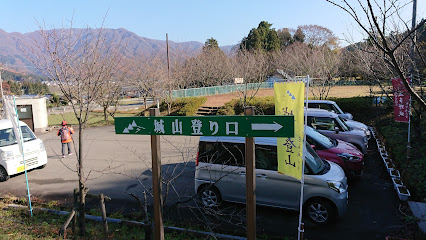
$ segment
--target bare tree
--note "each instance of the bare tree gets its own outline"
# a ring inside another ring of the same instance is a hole
[[[250,102],[256,95],[261,85],[266,79],[270,70],[269,59],[270,59],[268,54],[261,51],[255,51],[241,50],[232,58],[233,74],[234,78],[243,78],[245,84],[241,86],[239,93],[241,100],[242,98],[243,108],[249,106]],[[250,82],[253,87],[248,87]]]
[[[224,54],[222,50],[218,48],[204,48],[202,52],[198,55],[194,57],[188,59],[179,66],[177,74],[180,81],[182,87],[190,88],[193,87],[204,87],[221,85],[228,84],[232,82],[232,76],[230,62],[229,58]]]
[[[99,98],[95,101],[102,107],[104,118],[106,122],[108,119],[108,115],[114,117],[117,110],[118,104],[120,98],[120,94],[122,83],[122,82],[125,81],[118,78],[114,80],[105,81],[105,83],[101,86]],[[109,108],[112,107],[111,111]]]
[[[78,164],[77,171],[79,186],[79,222],[80,234],[84,235],[86,230],[85,223],[85,193],[87,190],[85,183],[88,176],[84,170],[84,130],[92,110],[102,94],[102,87],[113,79],[114,75],[119,68],[120,60],[120,46],[116,46],[109,42],[104,36],[104,28],[92,29],[88,27],[83,29],[73,29],[71,19],[69,28],[63,27],[59,29],[47,30],[45,25],[38,24],[40,37],[34,41],[26,55],[40,71],[59,87],[64,96],[71,104],[74,114],[78,121],[79,138],[78,139],[77,158]]]
[[[312,46],[318,47],[323,46],[327,47],[331,49],[336,49],[338,46],[338,39],[333,33],[330,29],[317,25],[301,25],[303,26],[299,26],[305,36],[304,43],[305,43]]]
[[[421,20],[418,24],[413,27],[409,27],[402,15],[403,10],[408,6],[411,1],[397,0],[389,0],[375,1],[367,0],[364,2],[358,1],[358,5],[352,4],[346,0],[336,1],[327,0],[327,1],[343,10],[351,16],[362,30],[368,37],[368,42],[372,44],[377,52],[381,52],[383,61],[387,64],[393,76],[400,78],[413,99],[418,103],[424,111],[426,108],[426,103],[423,97],[419,95],[406,79],[410,77],[408,69],[413,67],[413,60],[411,60],[410,51],[404,50],[403,45],[412,40],[417,29],[424,25],[426,19]],[[399,31],[401,27],[406,30]],[[365,20],[361,18],[364,16]]]
[[[284,49],[274,55],[274,63],[275,69],[282,69],[287,74],[292,77],[310,75],[313,79],[310,90],[314,97],[314,98],[323,99],[327,98],[329,92],[333,84],[332,78],[337,75],[340,51],[336,50],[332,50],[327,46],[312,46],[302,43],[295,43]]]
[[[158,100],[163,99],[167,99],[169,87],[172,87],[174,82],[168,82],[167,71],[167,63],[163,60],[165,59],[158,56],[152,58],[148,58],[143,56],[139,56],[134,59],[130,59],[126,64],[128,68],[132,68],[129,72],[129,78],[126,84],[128,87],[132,87],[136,89],[144,99],[145,107],[147,109],[146,98],[151,97]]]

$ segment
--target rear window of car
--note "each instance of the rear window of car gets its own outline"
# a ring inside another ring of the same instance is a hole
[[[200,142],[199,147],[199,161],[202,162],[217,164],[234,166],[245,167],[245,147],[243,143],[214,142]],[[272,170],[277,171],[277,151],[276,146],[262,145],[255,145],[255,164],[257,169],[261,169]]]
[[[200,142],[199,147],[199,161],[202,162],[217,164],[235,166],[244,166],[245,162],[244,144],[242,143],[213,142]]]

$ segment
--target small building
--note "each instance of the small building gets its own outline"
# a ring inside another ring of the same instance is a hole
[[[19,118],[19,120],[24,122],[35,132],[45,132],[48,127],[48,118],[46,102],[46,98],[41,96],[18,96],[20,97],[15,97],[15,101]]]

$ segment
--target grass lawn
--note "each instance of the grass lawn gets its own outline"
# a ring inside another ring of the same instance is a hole
[[[7,240],[50,239],[65,239],[58,235],[59,230],[66,220],[68,216],[44,212],[36,207],[52,209],[58,209],[61,207],[54,201],[47,204],[39,199],[33,198],[33,217],[29,216],[27,208],[17,208],[7,206],[12,203],[25,206],[26,200],[10,196],[4,197],[0,199],[0,240]],[[104,235],[103,227],[103,223],[89,220],[86,220],[86,236],[82,237],[78,236],[73,236],[70,224],[66,231],[66,239],[121,239],[125,240],[130,239],[144,239],[145,235],[144,230],[142,226],[130,226],[123,224],[108,223],[109,233]],[[204,236],[200,238],[189,233],[173,232],[165,232],[164,236],[166,240],[186,240],[209,239],[214,239]],[[119,213],[110,216],[114,218],[124,218]],[[93,214],[94,210],[88,214]],[[76,230],[78,235],[78,227]],[[69,209],[64,210],[69,212]],[[99,214],[94,214],[98,216]]]
[[[78,125],[78,122],[73,112],[66,112],[68,113],[58,114],[52,114],[48,116],[48,122],[49,126],[59,126],[64,119],[69,124],[74,125]],[[108,116],[108,120],[106,122],[104,119],[103,113],[99,112],[91,112],[89,116],[88,125],[89,126],[96,126],[109,125],[114,124],[114,119],[110,116]],[[138,113],[132,112],[121,112],[114,115],[117,117],[135,116]]]

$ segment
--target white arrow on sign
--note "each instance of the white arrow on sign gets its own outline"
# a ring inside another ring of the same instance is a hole
[[[252,123],[252,130],[274,130],[272,131],[276,132],[282,128],[283,126],[279,124],[274,121],[274,123],[272,124],[256,123]]]

